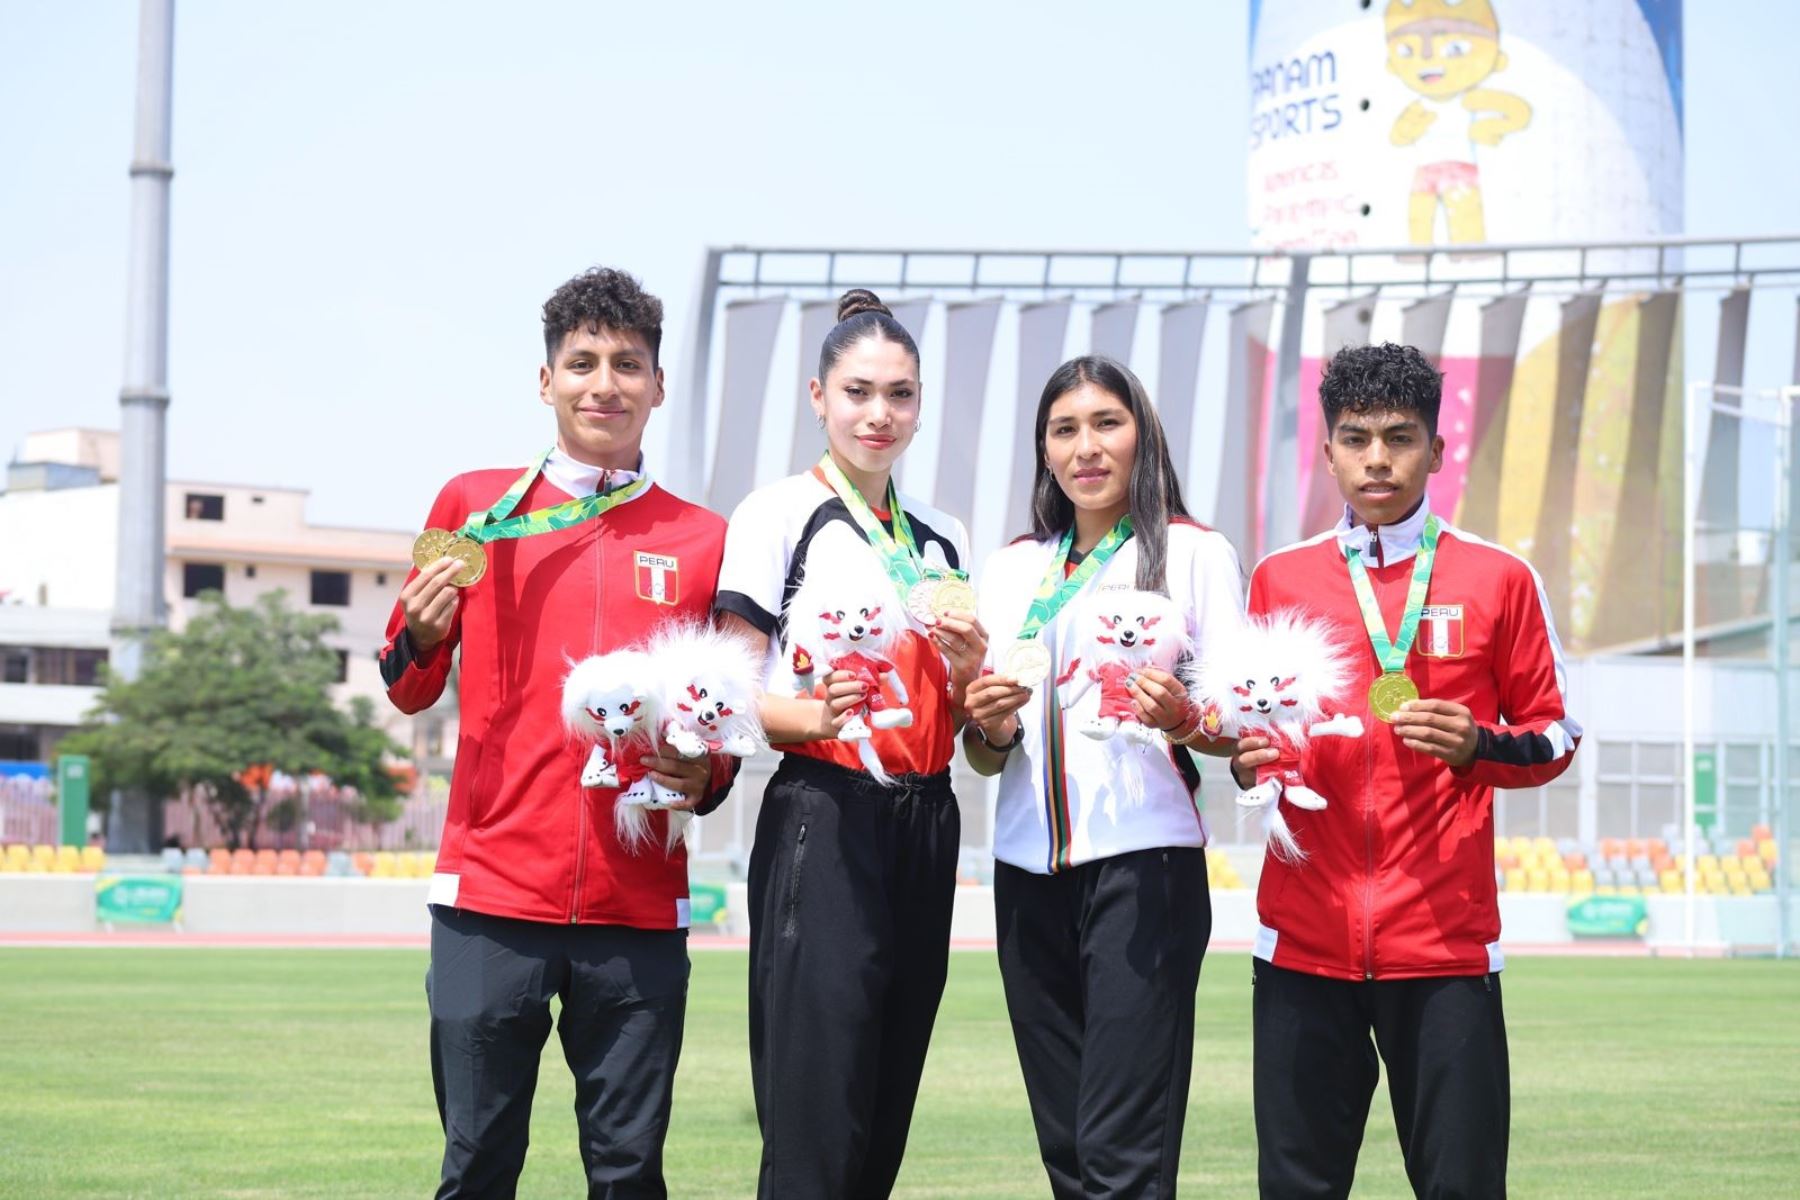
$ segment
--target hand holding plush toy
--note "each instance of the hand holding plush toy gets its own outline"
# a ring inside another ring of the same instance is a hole
[[[796,682],[803,692],[810,692],[818,664],[822,661],[828,673],[845,673],[864,685],[864,699],[850,710],[837,735],[838,740],[859,743],[858,754],[869,773],[884,784],[892,781],[869,742],[875,731],[910,727],[914,720],[907,692],[894,660],[900,640],[909,634],[904,610],[900,608],[890,580],[874,564],[856,561],[811,569],[788,606],[788,651]]]
[[[1256,785],[1238,796],[1240,806],[1261,811],[1271,848],[1284,860],[1299,861],[1305,857],[1279,809],[1281,799],[1307,811],[1326,809],[1329,800],[1306,784],[1301,771],[1301,752],[1313,736],[1361,737],[1364,731],[1361,719],[1349,715],[1327,716],[1327,708],[1338,704],[1349,682],[1350,659],[1325,625],[1292,611],[1249,618],[1243,630],[1228,640],[1200,666],[1194,694],[1207,726],[1217,725],[1236,736],[1254,735],[1266,738],[1281,757],[1256,769]]]
[[[1078,721],[1077,731],[1099,741],[1117,736],[1137,745],[1149,745],[1159,733],[1141,723],[1130,685],[1138,672],[1153,667],[1172,673],[1189,644],[1184,617],[1171,598],[1157,593],[1132,590],[1103,590],[1085,605],[1079,619],[1084,648],[1057,681],[1062,707],[1070,711],[1097,684],[1100,692],[1097,712]]]

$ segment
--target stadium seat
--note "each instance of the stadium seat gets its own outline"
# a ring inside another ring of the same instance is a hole
[[[245,848],[230,852],[229,863],[229,872],[234,875],[248,875],[254,873],[256,858],[255,851]]]
[[[1520,857],[1508,850],[1496,855],[1495,862],[1497,869],[1504,871],[1516,868],[1520,865]]]
[[[1696,869],[1701,872],[1716,871],[1720,869],[1719,859],[1713,854],[1703,854],[1696,857]]]
[[[277,864],[286,863],[291,865],[297,870],[301,861],[301,853],[296,849],[282,849],[277,852]]]
[[[378,851],[373,856],[372,868],[369,873],[372,878],[391,878],[396,876],[397,872],[396,856],[393,852],[385,851]]]
[[[1591,870],[1581,869],[1571,873],[1570,880],[1570,892],[1577,895],[1584,895],[1594,893],[1596,886],[1595,874]]]
[[[1547,872],[1541,869],[1535,869],[1526,871],[1526,890],[1537,893],[1549,891],[1549,876]]]
[[[374,855],[368,852],[357,852],[352,857],[352,864],[355,874],[368,878],[372,874],[374,867]]]
[[[1660,878],[1653,868],[1646,867],[1633,870],[1631,882],[1639,889],[1648,890],[1657,890],[1660,885]]]
[[[56,861],[55,848],[47,845],[34,845],[31,849],[31,855],[27,869],[32,872],[47,872],[54,868]]]
[[[273,850],[264,849],[255,851],[253,863],[253,870],[256,875],[275,875],[278,862],[277,853]]]
[[[1626,839],[1624,853],[1629,857],[1634,859],[1641,856],[1647,856],[1647,849],[1643,839],[1631,838]]]
[[[1597,895],[1609,896],[1618,894],[1618,888],[1611,884],[1600,884],[1596,886],[1595,891]]]
[[[174,847],[164,847],[161,853],[162,866],[165,871],[172,874],[180,874],[185,865],[185,856],[180,848]]]
[[[1624,844],[1621,839],[1613,837],[1601,838],[1600,845],[1600,854],[1608,859],[1624,855]]]
[[[1548,890],[1553,893],[1566,894],[1571,890],[1572,875],[1565,870],[1553,870],[1548,873]]]
[[[227,874],[231,872],[232,866],[232,851],[222,848],[213,848],[209,854],[209,871],[216,874]]]
[[[1505,881],[1504,886],[1507,892],[1521,892],[1526,890],[1526,872],[1520,868],[1512,868],[1504,872]]]
[[[205,873],[209,868],[210,859],[206,851],[197,847],[191,847],[186,852],[186,871],[192,873]]]
[[[1564,866],[1571,872],[1586,869],[1588,865],[1588,861],[1586,855],[1578,851],[1564,852],[1562,858]]]
[[[1545,836],[1538,836],[1531,841],[1531,848],[1541,857],[1548,857],[1557,854],[1557,847],[1553,840]]]
[[[1750,835],[1753,841],[1760,842],[1772,839],[1773,835],[1771,828],[1766,824],[1759,823],[1752,828]]]
[[[12,844],[7,846],[0,853],[0,872],[19,872],[24,870],[29,857],[29,852],[25,847],[17,844]]]
[[[1671,852],[1668,844],[1663,838],[1651,838],[1646,841],[1646,852],[1653,857],[1659,856],[1666,856]]]
[[[55,848],[56,854],[51,870],[58,873],[73,873],[81,870],[80,848],[73,846],[63,845]]]
[[[1757,850],[1759,855],[1767,867],[1772,870],[1777,862],[1777,849],[1775,841],[1771,838],[1764,837],[1758,841]]]
[[[299,868],[299,873],[304,876],[321,876],[326,872],[327,862],[325,852],[316,849],[305,851],[301,856]]]
[[[327,855],[326,866],[326,873],[330,876],[340,877],[352,875],[354,872],[350,855],[346,851],[334,850]]]
[[[1672,869],[1661,872],[1659,878],[1659,889],[1666,894],[1680,893],[1685,891],[1684,877],[1679,870]]]

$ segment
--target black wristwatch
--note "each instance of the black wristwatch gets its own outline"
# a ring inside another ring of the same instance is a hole
[[[988,739],[982,726],[978,722],[974,726],[975,735],[990,749],[1003,754],[1011,751],[1017,747],[1022,739],[1023,733],[1023,723],[1015,718],[1016,722],[1015,734],[1010,741],[1002,744],[995,744]]]

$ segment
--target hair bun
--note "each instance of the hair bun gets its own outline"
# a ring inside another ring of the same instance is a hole
[[[866,312],[872,312],[892,318],[892,312],[873,291],[861,288],[854,288],[845,292],[840,298],[837,308],[837,319],[839,323]]]

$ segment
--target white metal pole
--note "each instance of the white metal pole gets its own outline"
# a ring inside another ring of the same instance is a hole
[[[1695,948],[1695,829],[1696,815],[1695,778],[1695,638],[1698,460],[1696,432],[1702,391],[1712,385],[1695,380],[1689,384],[1683,416],[1683,570],[1682,593],[1683,616],[1682,655],[1684,798],[1684,941],[1691,955]]]
[[[1774,617],[1772,629],[1776,678],[1775,802],[1773,815],[1778,854],[1776,866],[1777,957],[1787,957],[1791,938],[1789,868],[1786,838],[1790,800],[1789,758],[1790,720],[1789,604],[1788,591],[1792,560],[1792,472],[1794,403],[1800,398],[1800,387],[1787,387],[1776,393],[1777,451],[1777,479],[1775,523],[1775,573],[1772,594]]]

